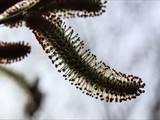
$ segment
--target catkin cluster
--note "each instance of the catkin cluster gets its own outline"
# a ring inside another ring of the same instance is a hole
[[[84,41],[77,35],[71,27],[66,26],[62,19],[66,18],[81,17],[91,17],[98,16],[105,12],[105,4],[108,3],[104,0],[17,0],[17,2],[13,4],[9,3],[4,7],[0,8],[0,24],[4,24],[11,27],[16,27],[20,25],[23,21],[28,28],[32,30],[38,41],[44,50],[48,55],[49,58],[58,70],[58,72],[62,73],[65,80],[69,80],[70,82],[84,93],[88,95],[97,99],[104,100],[107,102],[113,102],[111,101],[120,102],[130,100],[135,98],[142,93],[145,93],[143,89],[145,85],[139,77],[133,75],[129,75],[119,72],[107,65],[103,62],[97,60],[96,56],[91,53],[89,49],[86,49],[84,45]],[[23,44],[13,45],[8,47],[7,43],[3,49],[1,44],[0,52],[3,50],[10,51],[8,50],[13,50],[12,54],[6,56],[8,62],[10,59],[15,57],[22,56],[29,52],[29,47]],[[23,52],[13,52],[21,48]]]

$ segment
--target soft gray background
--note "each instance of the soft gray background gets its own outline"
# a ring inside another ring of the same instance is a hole
[[[32,52],[27,58],[22,61],[8,66],[22,73],[32,82],[36,76],[40,77],[40,88],[45,94],[45,100],[40,111],[37,113],[37,117],[42,119],[46,118],[67,119],[75,118],[80,119],[80,118],[91,119],[138,119],[149,119],[151,115],[150,114],[157,99],[160,97],[159,92],[156,93],[156,86],[158,85],[158,81],[160,77],[160,63],[159,65],[160,57],[160,17],[160,0],[109,0],[107,6],[106,13],[101,16],[97,17],[84,19],[82,18],[66,20],[67,24],[72,26],[76,33],[78,32],[81,37],[85,42],[87,47],[91,49],[92,53],[97,55],[98,59],[103,61],[121,72],[130,73],[140,76],[146,84],[145,88],[146,92],[136,99],[129,102],[120,103],[106,103],[89,97],[83,94],[68,82],[63,79],[62,75],[58,73],[36,40],[33,34],[28,29],[24,27],[16,29],[11,29],[0,25],[0,40],[13,41],[28,41],[32,46]],[[16,86],[16,84],[4,75],[0,75],[0,119],[7,118],[25,118],[23,110],[27,98],[20,88]]]

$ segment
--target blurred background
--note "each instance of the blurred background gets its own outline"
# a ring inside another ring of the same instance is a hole
[[[36,113],[34,117],[38,119],[112,119],[160,119],[160,70],[160,4],[160,0],[109,0],[106,9],[106,13],[98,17],[88,18],[79,18],[66,20],[66,23],[71,26],[75,31],[75,33],[79,33],[80,38],[85,41],[87,47],[91,49],[91,52],[97,56],[98,60],[102,60],[107,64],[119,71],[126,73],[130,73],[141,77],[146,84],[145,93],[133,100],[121,103],[107,103],[90,97],[83,94],[62,77],[62,74],[59,74],[38,43],[30,30],[24,26],[25,27],[11,29],[0,25],[0,40],[9,41],[23,41],[29,42],[32,47],[32,52],[28,57],[21,61],[10,65],[6,65],[6,67],[12,70],[23,74],[31,85],[38,76],[39,80],[39,89],[45,94],[40,108]],[[24,107],[27,101],[27,97],[18,85],[11,80],[11,78],[0,72],[0,119],[25,119]]]

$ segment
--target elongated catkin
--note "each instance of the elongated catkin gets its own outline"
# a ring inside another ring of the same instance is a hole
[[[95,55],[91,54],[90,50],[86,50],[84,46],[84,42],[78,36],[78,34],[74,34],[72,29],[70,27],[66,27],[65,23],[60,20],[56,18],[54,20],[53,16],[45,17],[33,15],[29,18],[27,22],[27,26],[32,29],[37,39],[42,46],[45,51],[48,55],[52,62],[58,70],[58,72],[63,72],[64,79],[68,80],[79,89],[88,95],[103,100],[111,102],[114,101],[118,102],[129,100],[135,98],[145,91],[143,89],[145,85],[139,77],[118,72],[112,68],[111,68],[102,61],[98,62]]]
[[[31,48],[28,43],[24,43],[24,41],[20,42],[5,42],[1,41],[0,44],[0,64],[8,64],[18,61],[22,60],[22,59],[30,53],[31,49]]]

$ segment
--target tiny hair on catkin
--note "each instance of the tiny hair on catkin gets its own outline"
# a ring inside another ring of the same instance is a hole
[[[28,43],[23,42],[25,41],[15,42],[8,42],[0,41],[0,64],[8,64],[19,61],[23,59],[30,53],[31,49],[31,48]]]
[[[85,49],[84,43],[77,34],[74,34],[74,32],[71,28],[66,26],[65,23],[58,19],[51,16],[44,16],[32,15],[26,20],[26,25],[32,30],[42,47],[48,55],[49,58],[58,70],[58,72],[62,72],[65,79],[70,81],[72,85],[74,85],[84,93],[88,95],[97,99],[104,100],[107,102],[113,102],[111,101],[120,102],[130,100],[135,98],[145,91],[143,89],[145,84],[139,77],[118,72],[103,62],[102,61],[98,62],[96,56],[91,53],[89,49]]]

